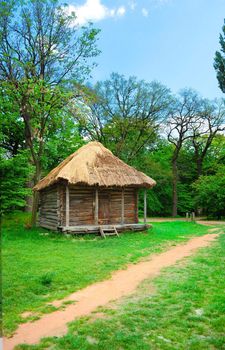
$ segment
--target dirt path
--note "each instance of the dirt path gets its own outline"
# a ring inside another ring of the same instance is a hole
[[[225,221],[219,221],[213,220],[209,221],[197,220],[196,223],[203,225],[209,226],[220,225],[225,225]]]
[[[87,315],[100,306],[106,305],[110,301],[118,299],[125,295],[132,293],[143,280],[148,278],[152,278],[159,274],[161,269],[173,265],[179,260],[190,255],[199,248],[208,246],[218,235],[218,233],[213,233],[191,239],[185,244],[179,245],[153,257],[151,255],[151,260],[140,262],[137,264],[129,264],[126,270],[120,270],[113,273],[111,279],[94,284],[72,294],[63,300],[54,302],[54,305],[60,305],[64,301],[77,301],[73,304],[67,305],[65,309],[53,312],[45,315],[39,320],[22,324],[18,327],[17,331],[12,338],[5,338],[3,342],[4,346],[4,350],[11,350],[18,344],[24,343],[29,344],[34,344],[39,342],[42,337],[53,336],[61,336],[67,333],[67,323],[72,321],[76,318]]]
[[[168,218],[164,217],[160,218],[156,218],[152,217],[154,218],[148,218],[147,221],[151,223],[154,222],[166,222],[183,221],[187,222],[186,218]],[[225,221],[211,220],[205,220],[202,218],[196,218],[196,220],[195,222],[199,224],[208,226],[215,225],[225,225]],[[189,220],[188,222],[190,222]]]

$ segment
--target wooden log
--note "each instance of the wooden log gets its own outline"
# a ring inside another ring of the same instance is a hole
[[[115,226],[117,231],[121,232],[124,231],[141,231],[146,230],[146,229],[151,227],[151,225],[147,224],[128,224],[120,225],[122,224],[118,224],[116,225],[103,225],[102,227],[106,229]],[[73,226],[71,225],[69,229],[69,230],[65,227],[62,226],[61,229],[64,233],[66,231],[72,233],[99,233],[99,225],[87,225]]]
[[[125,223],[124,222],[124,189],[122,189],[121,202],[121,224]]]
[[[48,218],[57,219],[57,214],[55,215],[49,214],[45,212],[43,213],[41,213],[40,216],[44,218]]]
[[[95,221],[94,219],[96,225],[98,225],[98,220],[99,204],[99,200],[98,195],[99,197],[98,190],[96,187],[95,194],[95,216],[94,214],[95,219]]]
[[[66,226],[69,227],[70,214],[69,211],[70,210],[69,205],[70,207],[69,198],[70,194],[69,191],[69,187],[70,186],[66,185]]]
[[[57,226],[45,223],[41,223],[40,226],[44,228],[51,229],[49,230],[57,231]]]

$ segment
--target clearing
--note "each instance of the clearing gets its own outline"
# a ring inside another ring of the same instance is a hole
[[[72,301],[76,303],[69,305],[63,310],[57,311],[44,316],[39,320],[21,325],[14,336],[10,339],[5,339],[4,344],[6,350],[11,350],[17,345],[22,343],[31,344],[37,343],[41,338],[49,336],[59,336],[67,333],[67,323],[73,321],[75,318],[87,315],[95,310],[97,307],[106,305],[110,301],[115,300],[134,291],[142,280],[150,277],[154,277],[159,273],[162,268],[170,266],[174,264],[179,260],[190,255],[199,248],[206,246],[219,235],[215,233],[211,233],[203,236],[193,238],[184,245],[180,245],[154,257],[149,261],[140,262],[135,265],[130,265],[126,270],[122,270],[115,272],[110,280],[97,283],[90,286],[69,296],[63,301]]]
[[[29,217],[23,214],[16,214],[4,219],[2,226],[2,241],[3,285],[3,333],[7,336],[11,336],[20,323],[39,318],[42,314],[57,310],[51,304],[52,300],[61,299],[91,284],[110,278],[112,272],[123,268],[130,263],[134,263],[147,256],[164,251],[172,245],[184,242],[194,236],[200,236],[207,233],[208,228],[194,223],[173,222],[169,223],[155,223],[153,229],[146,232],[122,234],[120,238],[109,238],[104,240],[96,236],[66,236],[48,231],[41,228],[31,229],[26,228]]]

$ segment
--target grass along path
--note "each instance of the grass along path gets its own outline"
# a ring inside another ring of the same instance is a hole
[[[211,233],[200,237],[193,238],[185,244],[174,247],[165,252],[152,257],[149,261],[145,261],[134,264],[128,266],[126,270],[119,270],[112,275],[111,279],[94,284],[84,289],[72,294],[67,300],[74,302],[74,305],[69,305],[63,310],[52,313],[44,316],[39,320],[21,325],[12,338],[4,340],[5,350],[13,350],[15,346],[22,343],[35,344],[45,336],[57,336],[67,333],[67,323],[81,316],[87,315],[98,307],[108,304],[108,302],[118,299],[125,295],[129,294],[134,291],[143,280],[151,276],[153,278],[160,273],[161,269],[172,265],[179,260],[192,254],[196,250],[207,245],[219,235]]]
[[[151,254],[161,252],[172,245],[184,242],[193,236],[204,235],[208,228],[194,223],[175,222],[169,223],[155,223],[153,229],[142,233],[124,233],[119,239],[114,237],[104,240],[95,236],[76,237],[72,236],[66,237],[62,235],[49,232],[41,228],[29,229],[25,228],[27,217],[21,214],[11,216],[4,220],[2,227],[3,236],[2,240],[3,286],[3,328],[5,336],[12,334],[20,323],[40,317],[44,312],[45,314],[56,309],[52,306],[45,305],[56,299],[62,298],[93,283],[108,279],[113,271],[120,269],[130,263],[134,263]],[[32,311],[32,315],[23,319],[22,313]]]
[[[225,267],[225,237],[223,233],[212,246],[202,249],[196,254],[179,263],[175,266],[165,269],[161,275],[153,280],[146,280],[133,295],[122,299],[122,301],[114,303],[109,308],[100,308],[89,317],[85,317],[70,323],[68,334],[62,337],[46,338],[38,345],[22,345],[17,347],[18,350],[41,350],[45,349],[60,350],[103,350],[107,349],[120,350],[213,350],[225,350],[225,297],[224,293],[225,285],[224,271]]]

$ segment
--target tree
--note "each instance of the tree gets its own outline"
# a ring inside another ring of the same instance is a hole
[[[45,145],[45,151],[42,158],[43,172],[47,175],[48,172],[54,168],[72,153],[76,151],[79,148],[84,145],[85,141],[83,139],[80,135],[79,129],[79,125],[75,124],[73,117],[65,110],[60,119],[57,123],[57,130],[54,134],[50,136]]]
[[[19,151],[25,149],[24,134],[24,127],[23,122],[20,116],[18,105],[9,97],[3,87],[4,85],[0,83],[0,147],[4,149],[7,152],[8,156],[13,156],[17,155]]]
[[[197,129],[199,125],[199,120],[198,116],[199,112],[199,99],[198,94],[194,91],[190,89],[186,89],[180,92],[179,97],[174,100],[174,105],[173,110],[171,110],[168,122],[168,130],[167,137],[169,142],[173,144],[174,149],[171,162],[172,164],[172,170],[173,178],[172,185],[173,189],[172,210],[172,214],[174,217],[177,216],[178,197],[177,191],[178,175],[178,170],[177,163],[179,155],[183,145],[186,140],[192,137],[191,129],[192,130],[194,124]]]
[[[99,82],[94,86],[92,95],[90,97],[89,107],[85,104],[80,104],[80,111],[74,110],[75,116],[79,123],[85,136],[93,140],[98,140],[113,151],[118,156],[128,162],[133,162],[143,149],[151,146],[155,139],[161,123],[167,118],[171,97],[169,89],[157,82],[146,83],[144,80],[139,81],[136,77],[129,77],[127,80],[124,76],[117,73],[113,73],[108,80]]]
[[[144,154],[136,159],[137,168],[156,180],[156,186],[151,189],[148,193],[147,198],[147,209],[148,215],[157,216],[167,216],[171,215],[172,192],[172,188],[171,184],[172,176],[170,161],[173,150],[172,146],[166,139],[162,138],[158,138],[154,145],[154,149],[150,150],[146,150]],[[143,193],[140,193],[139,207],[143,210]]]
[[[223,93],[225,93],[225,21],[224,19],[224,24],[222,28],[222,34],[220,34],[219,41],[221,47],[221,51],[216,51],[214,61],[214,67],[216,71],[218,80],[219,86]]]
[[[99,53],[96,47],[96,39],[98,31],[91,26],[79,28],[74,24],[76,17],[74,13],[67,15],[65,7],[59,5],[58,0],[33,0],[17,1],[11,0],[7,2],[1,0],[0,5],[0,72],[1,90],[7,95],[9,100],[18,105],[20,116],[24,124],[25,139],[26,147],[30,150],[32,161],[35,166],[34,183],[38,182],[41,176],[42,165],[41,161],[44,150],[46,138],[57,129],[57,116],[72,97],[76,97],[75,89],[77,82],[81,83],[88,74],[93,66],[89,61]],[[33,200],[32,217],[32,225],[36,220],[38,195],[35,191]]]
[[[198,179],[194,185],[196,192],[196,203],[203,208],[206,214],[210,216],[216,217],[220,219],[225,216],[225,165],[219,167],[215,175],[206,176],[202,176]]]
[[[211,102],[212,101],[204,100],[202,102],[201,110],[199,114],[198,125],[192,124],[193,135],[191,139],[194,150],[195,159],[197,171],[197,178],[202,174],[203,163],[209,149],[214,139],[219,132],[223,132],[225,129],[225,105],[224,100],[219,100]]]
[[[1,214],[4,213],[19,209],[24,208],[26,204],[26,198],[30,193],[30,189],[27,189],[25,185],[27,181],[32,170],[32,167],[27,164],[27,156],[26,151],[21,151],[16,155],[12,158],[7,158],[5,152],[0,152],[0,168],[1,178],[0,191],[1,195],[0,199],[0,210]]]

